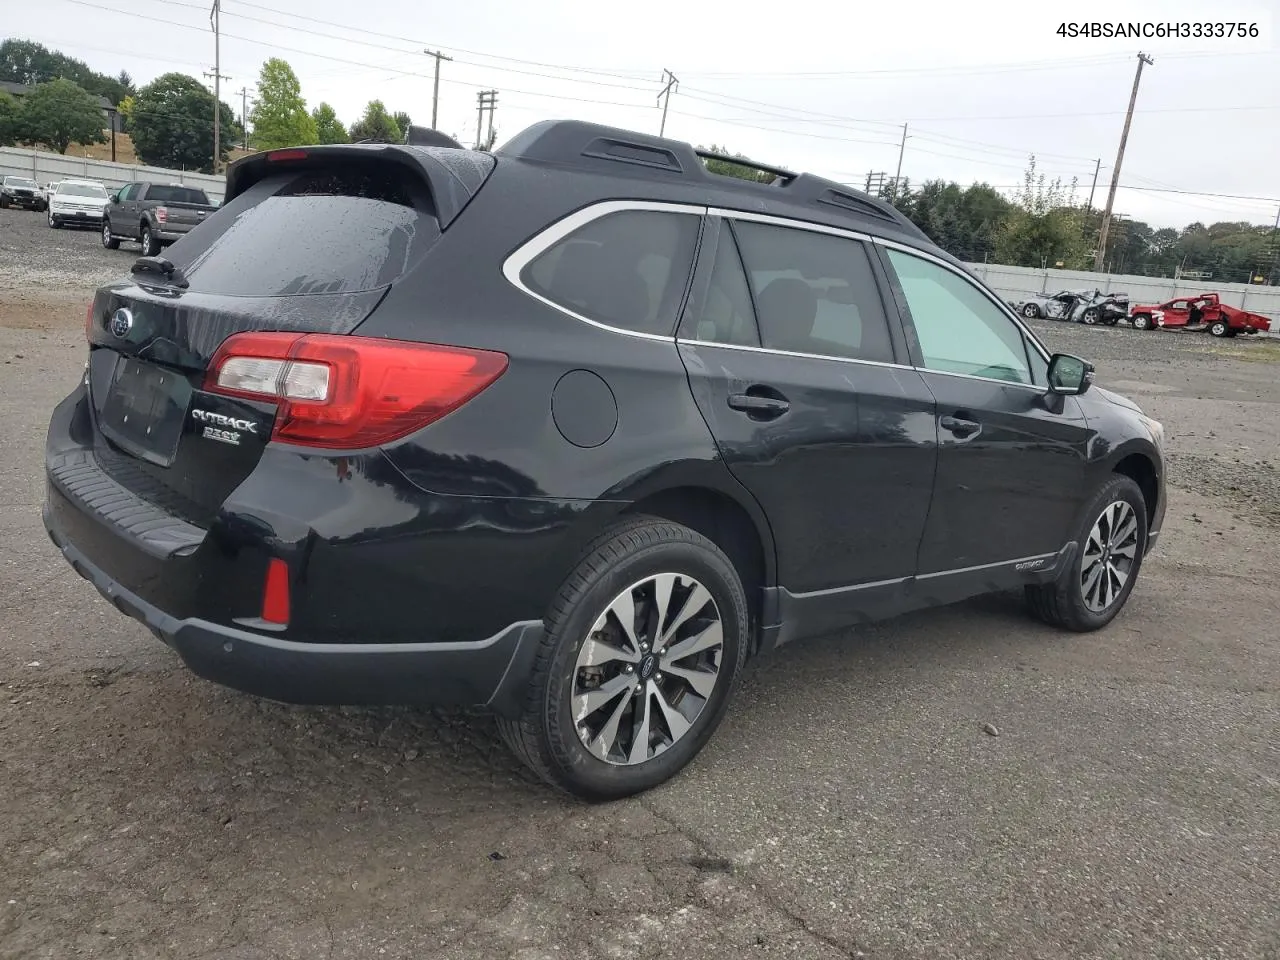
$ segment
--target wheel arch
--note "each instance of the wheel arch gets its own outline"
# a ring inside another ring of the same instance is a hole
[[[1160,492],[1159,477],[1154,460],[1146,451],[1135,450],[1124,454],[1117,460],[1112,468],[1111,473],[1127,476],[1137,484],[1142,492],[1148,524],[1154,519],[1160,506],[1159,500]]]

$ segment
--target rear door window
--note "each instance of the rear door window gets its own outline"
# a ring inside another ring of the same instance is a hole
[[[165,203],[187,203],[207,205],[209,201],[203,191],[196,188],[168,185],[152,185],[148,187],[146,199],[150,201],[157,201]]]
[[[256,183],[173,247],[171,257],[186,272],[192,291],[244,297],[272,297],[358,293],[384,288],[406,274],[441,236],[427,185],[402,168],[379,165],[370,167],[328,168],[272,176]]]
[[[532,260],[523,271],[521,281],[538,296],[585,319],[634,332],[671,336],[691,269],[701,219],[697,215],[643,210],[629,210],[601,216],[563,238]]]
[[[739,221],[733,224],[748,275],[763,347],[791,352],[878,362],[892,362],[894,358],[886,313],[865,247],[860,241],[794,228]]]

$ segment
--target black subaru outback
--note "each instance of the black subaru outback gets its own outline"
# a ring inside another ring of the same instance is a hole
[[[47,443],[46,528],[68,561],[116,607],[145,624],[203,677],[261,696],[306,703],[445,703],[489,706],[515,752],[548,781],[590,799],[630,795],[671,777],[702,748],[724,715],[744,660],[800,638],[992,591],[1024,588],[1033,614],[1072,631],[1104,627],[1124,606],[1165,514],[1161,426],[1125,399],[1095,386],[1088,362],[1047,351],[1005,304],[889,205],[825,179],[761,166],[761,183],[715,175],[688,144],[577,122],[548,122],[529,128],[493,155],[445,147],[373,144],[280,150],[243,158],[228,169],[225,206],[161,257],[139,259],[129,280],[101,288],[87,310],[88,359],[82,383],[54,410]]]

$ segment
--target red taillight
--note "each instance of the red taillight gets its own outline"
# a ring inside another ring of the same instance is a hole
[[[272,557],[269,562],[265,579],[261,619],[269,623],[278,624],[288,624],[290,615],[290,604],[288,567],[284,560]]]
[[[204,384],[205,391],[279,403],[271,439],[326,449],[359,449],[381,445],[399,439],[450,413],[477,395],[505,372],[509,360],[505,354],[491,351],[363,337],[288,333],[240,333],[227,338],[212,358]]]
[[[161,206],[154,208],[154,216],[159,223],[163,223],[167,222],[168,212],[166,208]]]
[[[298,149],[282,149],[268,152],[266,158],[268,162],[293,161],[306,159],[308,155],[307,151]]]

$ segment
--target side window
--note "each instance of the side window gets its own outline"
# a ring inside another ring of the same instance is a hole
[[[747,281],[738,248],[728,224],[721,227],[715,261],[703,309],[694,330],[694,335],[698,341],[746,346],[760,346],[761,342]]]
[[[128,184],[121,192],[120,197],[121,202],[135,199],[139,190],[139,184]]]
[[[974,285],[956,273],[925,259],[888,248],[887,253],[901,284],[926,367],[934,371],[964,374],[1027,384],[1033,382],[1028,360],[1028,348],[1017,325]]]
[[[672,335],[692,263],[700,219],[697,215],[634,210],[605,215],[576,230],[531,261],[522,272],[522,280],[533,292],[585,318],[635,332]]]
[[[756,310],[763,347],[833,357],[882,362],[894,361],[886,315],[866,250],[861,242],[806,230],[739,221],[734,223]]]

